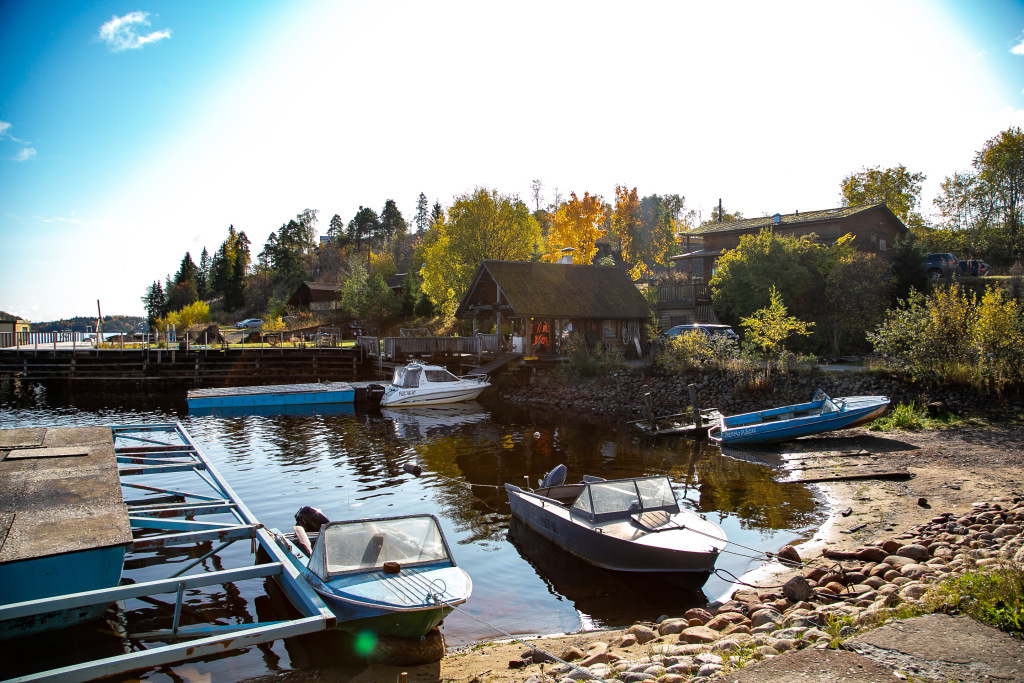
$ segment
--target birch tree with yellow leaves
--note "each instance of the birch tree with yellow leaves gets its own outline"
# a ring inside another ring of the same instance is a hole
[[[548,262],[555,262],[561,257],[561,250],[567,247],[575,248],[577,254],[573,261],[587,265],[592,262],[597,252],[596,240],[607,233],[601,226],[608,206],[600,195],[591,196],[586,191],[581,201],[573,191],[569,200],[560,206],[554,216],[547,238],[547,250],[541,259]]]

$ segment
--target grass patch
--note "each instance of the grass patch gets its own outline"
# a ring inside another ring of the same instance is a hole
[[[942,583],[928,595],[928,606],[933,611],[965,614],[977,620],[1008,632],[1024,633],[1024,568],[1008,563],[986,571],[974,571]]]
[[[937,415],[930,415],[927,409],[912,402],[908,404],[899,403],[889,412],[874,421],[866,428],[871,431],[889,431],[893,430],[914,431],[930,429],[939,429],[971,425],[977,426],[987,424],[976,418],[963,417],[947,412],[943,412]]]

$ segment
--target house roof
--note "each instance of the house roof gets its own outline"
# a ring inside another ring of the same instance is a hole
[[[866,205],[852,206],[829,209],[780,215],[779,223],[775,222],[774,216],[769,216],[710,224],[695,228],[690,234],[701,234],[748,231],[756,231],[766,227],[791,226],[830,222],[846,219],[866,211],[881,210],[889,215],[896,224],[906,230],[901,220],[887,208],[883,202]]]
[[[311,290],[328,291],[336,291],[339,287],[336,283],[318,282],[304,281],[302,284]]]
[[[556,317],[561,318],[645,318],[651,315],[651,308],[640,292],[624,272],[615,267],[550,263],[484,260],[478,268],[469,287],[456,312],[456,317],[471,317],[475,306],[490,306],[497,301],[499,291],[512,316]]]

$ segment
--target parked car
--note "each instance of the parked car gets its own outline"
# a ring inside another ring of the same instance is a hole
[[[958,273],[962,276],[973,276],[977,277],[989,275],[991,272],[991,267],[986,263],[982,261],[974,259],[958,260]]]
[[[264,324],[261,319],[251,318],[252,319],[247,319],[240,322],[236,323],[235,327],[238,329],[261,328]]]
[[[722,324],[697,323],[693,324],[682,324],[671,327],[656,338],[648,345],[648,356],[656,353],[670,340],[681,335],[694,332],[701,332],[711,337],[738,341],[738,335],[730,326]]]
[[[938,277],[951,275],[957,271],[958,260],[952,253],[929,253],[925,258],[922,263],[927,273],[931,277]]]

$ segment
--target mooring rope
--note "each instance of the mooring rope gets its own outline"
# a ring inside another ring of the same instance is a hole
[[[517,637],[501,628],[494,625],[462,609],[457,605],[453,604],[441,599],[439,595],[431,592],[430,597],[438,604],[443,604],[465,616],[478,622],[493,630],[498,632],[515,641],[545,655],[553,660],[569,667],[596,681],[600,681],[603,683],[605,679],[598,677],[587,669],[571,663],[560,658],[522,639]]]

